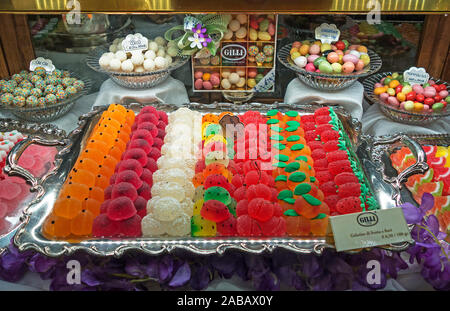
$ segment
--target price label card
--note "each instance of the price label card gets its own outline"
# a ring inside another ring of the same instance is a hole
[[[340,32],[337,28],[335,24],[330,24],[324,23],[315,29],[315,38],[323,43],[330,43],[338,41],[340,36]]]
[[[29,70],[32,72],[36,70],[36,68],[38,68],[40,67],[45,69],[47,73],[51,73],[55,70],[55,66],[53,65],[52,60],[48,59],[44,59],[43,57],[38,57],[30,62],[30,65]]]
[[[426,72],[425,68],[419,67],[421,68],[414,67],[410,68],[404,72],[403,77],[404,75],[404,81],[409,82],[411,85],[416,84],[423,84],[428,82],[430,77],[428,73]]]
[[[148,49],[148,39],[140,34],[141,33],[137,33],[135,34],[131,34],[127,35],[125,39],[122,42],[122,46],[124,51],[126,52],[130,52],[143,51]]]
[[[387,209],[335,216],[329,218],[337,251],[341,251],[364,248],[403,242],[412,240],[401,208],[391,208]]]

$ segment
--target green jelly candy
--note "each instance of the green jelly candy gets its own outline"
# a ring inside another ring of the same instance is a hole
[[[326,217],[327,215],[323,213],[319,213],[316,217],[312,218],[313,220],[318,219],[322,219]]]
[[[318,206],[322,204],[322,202],[316,198],[308,194],[306,194],[302,195],[302,196],[308,204],[312,205],[313,206]]]
[[[287,140],[289,142],[294,142],[300,140],[300,136],[296,135],[294,135],[287,137],[286,141]]]
[[[278,132],[280,132],[284,131],[284,129],[278,126],[274,125],[272,125],[271,127],[270,125],[270,130]]]
[[[275,181],[287,181],[287,176],[285,175],[278,175],[275,179]]]
[[[293,132],[297,130],[299,128],[297,127],[292,126],[285,129],[287,130],[285,131],[289,132]]]
[[[284,214],[286,216],[299,216],[299,214],[293,209],[289,209],[285,211]]]
[[[222,129],[220,125],[218,124],[211,124],[207,126],[205,133],[206,135],[204,136],[209,137],[211,135],[221,134],[222,133]]]
[[[299,161],[308,162],[308,158],[304,156],[299,156],[294,159],[297,161]]]
[[[290,117],[296,117],[298,116],[298,112],[296,111],[289,110],[291,111],[287,111],[285,114]]]
[[[289,157],[286,155],[280,154],[276,154],[275,157],[275,159],[280,161],[285,162],[289,161]]]
[[[283,136],[279,135],[273,135],[269,138],[272,140],[282,141],[284,138]]]
[[[280,168],[284,168],[288,165],[286,163],[282,162],[277,162],[273,164],[272,165],[272,166]]]
[[[287,121],[286,124],[289,127],[294,127],[298,128],[300,126],[300,122],[293,120],[289,120],[291,121]]]
[[[266,123],[270,125],[271,124],[275,124],[279,123],[279,120],[277,119],[268,119]]]
[[[209,200],[216,200],[221,202],[227,205],[231,203],[231,197],[228,191],[224,188],[216,186],[214,186],[209,188],[205,191],[204,200],[205,202]]]
[[[217,232],[217,228],[215,222],[204,219],[201,215],[195,215],[191,217],[191,235],[195,237],[205,237],[216,236]]]
[[[285,168],[285,171],[291,173],[289,172],[293,172],[299,169],[300,168],[300,164],[297,162],[293,162],[289,163]]]
[[[230,204],[227,205],[229,212],[235,217],[237,217],[236,211],[237,201],[233,198],[231,198],[231,200]]]
[[[304,149],[304,145],[302,144],[294,144],[291,148],[292,151],[296,151]]]
[[[279,200],[283,200],[287,198],[293,198],[293,194],[291,190],[286,190],[288,189],[280,191],[277,197]]]
[[[291,174],[288,179],[293,182],[299,183],[303,182],[306,178],[306,174],[302,172],[295,172]],[[298,193],[293,192],[296,194]]]
[[[280,111],[276,109],[271,109],[273,110],[269,110],[267,113],[267,116],[271,117],[276,115],[276,114]]]
[[[294,190],[294,194],[297,195],[302,195],[306,194],[310,192],[312,188],[310,184],[306,183],[302,183],[302,184],[297,185]]]
[[[287,146],[281,143],[276,143],[271,146],[274,148],[280,150],[284,150],[286,147]]]
[[[290,204],[294,204],[295,203],[295,199],[293,198],[286,198],[282,199],[282,200]]]
[[[310,182],[314,183],[316,181],[316,177],[312,176],[310,178]]]

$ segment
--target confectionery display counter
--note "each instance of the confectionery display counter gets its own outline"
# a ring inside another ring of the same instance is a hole
[[[76,1],[82,11],[67,11],[59,0],[38,7],[36,1],[0,3],[0,26],[11,25],[11,33],[0,33],[0,277],[6,281],[20,280],[3,259],[15,255],[32,271],[45,274],[76,255],[124,262],[123,282],[130,289],[143,289],[140,279],[158,280],[159,288],[175,288],[189,284],[191,289],[206,289],[220,272],[221,259],[237,263],[233,271],[252,268],[244,262],[264,260],[280,281],[253,280],[257,289],[280,289],[280,284],[297,289],[389,289],[386,281],[379,287],[357,280],[356,273],[350,273],[348,287],[336,280],[319,284],[318,278],[332,277],[332,257],[361,274],[355,258],[388,256],[394,269],[384,274],[394,288],[450,290],[450,177],[449,38],[436,34],[436,28],[450,29],[445,2],[422,1],[422,8],[408,6],[405,2],[381,3],[378,23],[360,7],[338,1],[319,1],[313,5],[282,1],[275,9],[271,1],[245,1],[242,8],[231,0],[231,11],[198,2],[189,7],[178,1],[168,1],[172,7],[156,1],[126,3],[120,0],[109,6],[98,1]],[[149,267],[142,276],[126,268],[131,261],[141,263],[149,258],[161,266],[163,260],[172,262],[168,276],[152,277]],[[60,283],[54,275],[50,289],[109,289],[108,277],[91,285],[85,278],[78,288]],[[317,278],[294,271],[311,259],[324,271]],[[396,271],[412,271],[413,281],[402,283]],[[277,264],[298,274],[287,282]],[[49,264],[37,269],[36,259]],[[218,265],[206,266],[207,257]],[[259,5],[260,10],[252,11],[249,5]]]

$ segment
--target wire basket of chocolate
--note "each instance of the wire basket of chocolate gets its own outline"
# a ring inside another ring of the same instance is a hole
[[[171,72],[185,64],[190,57],[177,55],[178,51],[175,47],[172,47],[163,37],[157,37],[152,40],[148,39],[148,49],[132,53],[123,51],[122,43],[125,38],[116,38],[111,45],[101,46],[91,51],[87,57],[87,65],[94,70],[108,75],[114,82],[123,87],[137,89],[148,88],[153,87],[163,82],[169,77]]]
[[[319,41],[306,40],[301,42],[296,41],[283,47],[278,54],[279,61],[285,66],[295,72],[300,80],[309,86],[316,89],[330,91],[334,91],[346,88],[352,85],[359,78],[374,74],[381,68],[382,62],[380,57],[375,53],[362,45],[351,45],[345,40],[338,41],[333,44],[323,43]]]
[[[33,71],[23,70],[20,73],[12,75],[9,79],[0,80],[0,109],[8,111],[19,118],[29,121],[44,122],[55,120],[68,112],[74,105],[76,100],[88,93],[92,83],[87,79],[82,79],[75,73],[64,70],[55,69],[53,72],[49,73],[43,68],[37,68]]]
[[[395,121],[408,124],[422,125],[430,123],[444,117],[450,116],[450,111],[446,105],[450,103],[449,88],[448,83],[431,77],[427,83],[421,84],[411,84],[405,81],[403,74],[395,72],[384,72],[371,76],[363,81],[364,91],[364,96],[370,103],[379,105],[380,109],[386,116]]]

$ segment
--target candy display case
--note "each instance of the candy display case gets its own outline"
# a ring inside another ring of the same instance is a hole
[[[33,249],[51,257],[72,253],[78,250],[84,250],[94,255],[105,256],[120,256],[127,251],[135,250],[150,254],[159,254],[183,249],[198,254],[220,254],[229,249],[238,249],[245,252],[256,253],[271,252],[278,248],[284,248],[295,252],[320,254],[327,248],[333,247],[325,236],[293,237],[219,237],[174,237],[100,238],[76,239],[67,241],[47,238],[42,233],[44,221],[51,211],[56,197],[73,166],[79,153],[86,146],[89,135],[94,130],[101,115],[108,107],[98,107],[90,113],[81,117],[78,128],[69,134],[68,140],[56,142],[54,144],[64,144],[64,148],[57,155],[58,164],[51,176],[37,185],[43,189],[43,195],[39,200],[28,206],[24,215],[24,224],[13,239],[20,250]],[[359,123],[353,119],[340,108],[334,108],[349,138],[351,152],[361,164],[369,186],[381,209],[394,207],[400,200],[398,193],[401,180],[416,172],[423,172],[423,152],[417,144],[406,135],[400,135],[389,140],[379,140],[359,134]],[[394,143],[405,144],[412,149],[418,160],[398,176],[387,176],[379,164],[384,160],[380,155]],[[276,107],[279,111],[290,111],[293,107],[282,104],[273,105],[251,104],[236,106],[229,104],[213,104],[207,105],[191,103],[188,107],[204,115],[226,111],[241,113],[250,110],[257,110],[265,113]],[[9,172],[22,173],[16,162],[24,146],[34,143],[52,144],[53,143],[29,139],[15,148],[8,162]],[[301,114],[310,114],[317,109],[317,106],[302,105],[294,108]],[[176,107],[155,103],[153,107],[166,111],[170,116]],[[392,250],[402,250],[409,246],[407,242],[397,245],[384,246]],[[138,113],[143,107],[139,104],[131,104],[126,107]]]
[[[12,157],[12,154],[2,147],[2,159],[0,162],[0,180],[1,186],[0,204],[2,207],[2,213],[0,235],[0,252],[3,252],[8,245],[22,223],[26,214],[25,210],[27,205],[32,203],[40,198],[42,194],[41,190],[38,185],[47,179],[51,174],[56,164],[54,158],[58,150],[53,147],[46,147],[45,144],[33,149],[24,148],[23,153],[24,158],[19,163],[23,166],[20,170],[20,174],[14,174],[8,177],[8,171],[5,167],[6,157]],[[66,138],[66,132],[51,125],[44,125],[32,123],[26,123],[9,119],[0,119],[0,144],[7,142],[17,144],[21,144],[24,138],[39,137],[48,141],[56,140],[62,141]],[[12,132],[17,133],[19,139],[9,140],[7,134]],[[19,176],[28,176],[24,178]],[[29,184],[25,183],[27,179]]]

